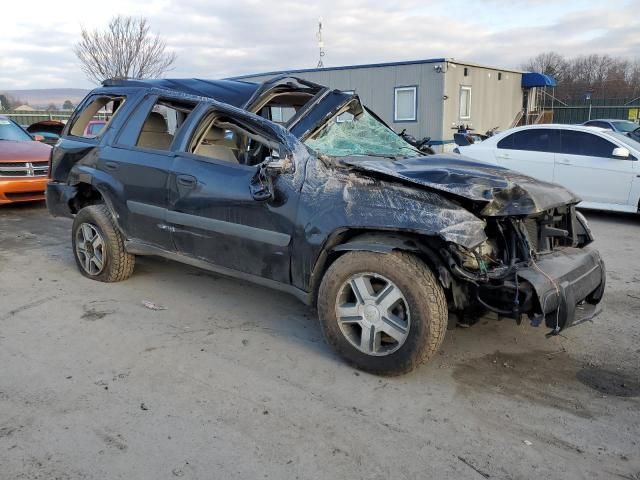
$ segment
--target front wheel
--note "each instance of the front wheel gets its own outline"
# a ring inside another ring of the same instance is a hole
[[[124,246],[124,237],[118,229],[106,205],[102,204],[88,206],[81,209],[75,217],[72,228],[72,242],[75,260],[80,271],[85,277],[104,282],[115,282],[124,280],[130,277],[133,272],[135,261],[135,256],[128,253]]]
[[[318,306],[319,316],[326,339],[342,357],[357,368],[376,374],[387,375],[396,375],[408,372],[427,360],[439,349],[446,331],[448,314],[445,296],[442,288],[426,264],[413,255],[401,252],[394,252],[385,254],[369,252],[349,252],[337,259],[326,272],[319,289]]]

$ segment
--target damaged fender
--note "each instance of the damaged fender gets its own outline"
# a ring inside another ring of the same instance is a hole
[[[340,168],[334,167],[315,157],[309,157],[298,214],[298,225],[304,226],[304,230],[295,236],[293,248],[303,254],[292,261],[292,274],[294,285],[309,291],[309,276],[314,270],[320,254],[327,246],[328,240],[338,233],[346,231],[361,233],[374,231],[416,234],[458,244],[467,248],[473,248],[486,240],[485,221],[440,194],[426,190],[420,190]]]

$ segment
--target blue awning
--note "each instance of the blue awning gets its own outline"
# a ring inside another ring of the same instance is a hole
[[[522,78],[521,84],[522,88],[543,87],[555,87],[557,84],[554,78],[548,75],[540,73],[530,72],[528,73],[523,73]]]

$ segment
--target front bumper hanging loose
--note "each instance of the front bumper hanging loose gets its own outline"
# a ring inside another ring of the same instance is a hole
[[[518,270],[517,274],[520,279],[524,279],[533,287],[539,304],[541,317],[544,318],[546,326],[553,329],[552,333],[556,333],[576,323],[580,323],[585,319],[576,319],[577,305],[585,301],[591,304],[595,304],[599,302],[603,294],[606,278],[604,263],[597,250],[586,247],[582,248],[575,248],[567,247],[539,257],[531,267]],[[591,318],[598,313],[590,312]]]

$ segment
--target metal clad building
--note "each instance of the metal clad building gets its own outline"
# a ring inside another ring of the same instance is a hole
[[[480,133],[497,126],[503,130],[512,126],[523,107],[522,72],[477,65],[443,58],[425,60],[298,70],[291,70],[240,76],[233,79],[261,82],[278,75],[288,74],[344,91],[355,91],[366,105],[398,132],[404,129],[418,138],[430,136],[436,145],[452,143],[453,135],[452,125],[462,123],[469,124]]]

